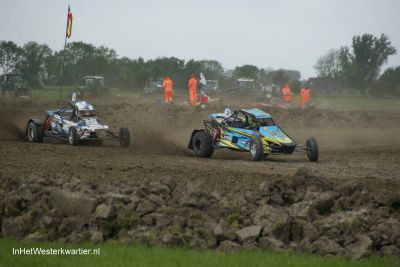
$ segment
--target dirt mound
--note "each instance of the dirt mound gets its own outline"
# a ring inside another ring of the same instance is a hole
[[[208,190],[208,186],[203,179],[182,182],[169,176],[161,177],[159,181],[129,182],[121,184],[100,182],[88,183],[80,179],[41,179],[21,180],[2,174],[0,187],[4,196],[0,204],[1,236],[7,238],[16,238],[32,240],[55,240],[67,242],[82,242],[86,241],[99,242],[112,239],[158,245],[179,246],[225,250],[256,247],[272,250],[288,249],[325,254],[340,255],[357,258],[373,254],[400,254],[400,230],[398,222],[400,218],[400,197],[398,193],[386,192],[382,195],[374,195],[360,183],[352,182],[336,186],[324,177],[315,176],[305,169],[299,169],[290,179],[267,179],[255,188],[243,187],[237,191],[227,190]]]

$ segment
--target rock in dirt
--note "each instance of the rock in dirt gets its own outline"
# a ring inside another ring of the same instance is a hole
[[[160,183],[161,183],[168,186],[170,188],[171,192],[175,189],[176,185],[176,183],[172,177],[168,175],[167,175],[160,177]]]
[[[197,194],[185,194],[181,199],[181,204],[186,207],[192,207],[201,209],[209,205],[210,202],[209,202],[208,198],[204,196],[200,196]]]
[[[106,219],[110,219],[115,218],[117,214],[116,213],[115,207],[111,205],[101,204],[96,208],[94,215],[95,218]]]
[[[362,191],[362,186],[358,183],[354,181],[348,181],[350,182],[346,182],[335,187],[334,190],[336,192],[341,196],[349,196],[353,195],[356,191]]]
[[[337,255],[341,254],[343,250],[343,248],[333,240],[330,239],[326,236],[322,236],[312,244],[315,250],[316,251],[322,254],[326,254]]]
[[[26,201],[32,201],[34,199],[34,195],[32,193],[31,189],[25,184],[24,184],[18,189],[18,193],[20,197]]]
[[[25,208],[25,203],[24,201],[19,195],[15,194],[11,194],[3,199],[0,204],[0,207],[3,207],[4,213],[6,217],[14,217],[20,215],[21,213]]]
[[[304,201],[293,204],[289,209],[288,208],[290,216],[294,217],[310,221],[312,221],[316,218],[317,214],[316,210],[314,208],[314,203],[311,201]]]
[[[82,224],[82,222],[81,218],[77,217],[68,217],[63,219],[58,227],[58,235],[62,237],[68,236],[70,234],[75,231],[76,231],[81,228]]]
[[[335,193],[331,192],[315,193],[308,192],[306,195],[305,200],[313,201],[312,202],[312,206],[317,210],[319,214],[323,215],[327,214],[331,212],[331,209],[334,204]]]
[[[187,181],[186,188],[188,193],[191,194],[198,194],[202,192],[203,190],[202,188],[205,182],[204,180],[200,179],[194,179],[188,182]]]
[[[229,252],[237,250],[241,248],[241,245],[235,242],[228,240],[224,240],[226,241],[221,242],[217,248],[218,251],[225,252]]]
[[[145,198],[150,201],[157,206],[162,206],[164,203],[163,199],[160,197],[154,194],[150,194]]]
[[[382,237],[386,237],[389,241],[390,243],[395,244],[397,240],[400,240],[400,221],[397,219],[391,218],[377,226],[377,229]]]
[[[124,204],[129,204],[127,203],[131,202],[131,196],[124,194],[111,193],[107,195],[106,194],[106,198],[108,198],[112,203],[116,203],[121,202]]]
[[[366,235],[359,235],[354,243],[351,244],[346,247],[347,252],[348,256],[349,256],[354,259],[358,259],[364,256],[368,255],[369,252],[372,244],[373,243],[371,239]]]
[[[144,215],[149,213],[156,209],[157,205],[150,201],[145,199],[141,199],[137,207],[136,211],[140,216],[144,216]]]
[[[4,218],[2,221],[1,228],[2,237],[15,238],[20,238],[24,236],[28,229],[31,223],[31,215],[28,213],[25,214],[17,217],[8,218]]]
[[[275,207],[271,205],[266,204],[258,207],[252,215],[254,223],[257,225],[265,226],[268,225],[275,224],[275,222],[279,220],[283,221],[287,219],[288,215],[286,211],[278,207]]]
[[[385,246],[381,247],[381,252],[385,255],[400,255],[400,249],[394,245],[387,245],[389,246]]]
[[[284,185],[282,181],[279,180],[274,182],[266,181],[264,182],[259,185],[259,189],[260,195],[267,198],[268,199],[268,203],[278,205],[282,205],[284,204],[284,200],[282,197],[283,191],[286,187],[286,185]]]
[[[262,229],[261,226],[255,225],[247,227],[246,227],[239,230],[235,232],[237,236],[239,241],[243,243],[244,242],[255,240],[260,236],[261,230]]]
[[[273,237],[266,236],[259,238],[259,243],[260,247],[267,250],[271,250],[275,251],[280,250],[284,247],[284,243],[281,241]]]
[[[99,231],[94,231],[91,233],[90,240],[90,241],[94,243],[98,243],[103,242],[103,233]]]
[[[386,191],[384,191],[382,192],[376,196],[375,200],[378,204],[394,208],[396,210],[400,210],[400,192]]]
[[[171,190],[167,185],[156,182],[150,182],[146,187],[146,188],[149,192],[154,194],[157,195],[161,195],[165,197],[170,195],[171,194]]]
[[[71,217],[76,216],[87,222],[90,220],[90,217],[96,205],[96,200],[81,193],[77,192],[71,192],[63,190],[55,190],[51,192],[49,201],[51,205],[59,210],[66,216]]]
[[[234,230],[225,220],[221,219],[218,224],[216,224],[213,230],[213,232],[218,241],[229,240],[234,240],[236,237]]]

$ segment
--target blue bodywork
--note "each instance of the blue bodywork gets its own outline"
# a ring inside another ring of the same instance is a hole
[[[252,115],[258,119],[265,118],[272,118],[272,116],[268,113],[265,112],[261,110],[256,108],[251,108],[253,109],[243,109],[241,110],[247,113]]]
[[[279,126],[274,123],[270,114],[256,108],[250,109],[242,109],[231,115],[227,115],[222,113],[216,113],[209,115],[213,123],[214,121],[213,134],[214,148],[227,148],[242,151],[249,151],[250,147],[250,144],[254,137],[259,137],[263,143],[264,149],[264,153],[292,153],[297,145],[295,141],[290,138]],[[214,127],[217,122],[218,127]]]
[[[56,137],[67,138],[69,134],[69,128],[74,127],[77,129],[80,139],[90,139],[99,138],[98,134],[102,131],[107,130],[108,126],[103,124],[96,116],[91,116],[79,118],[76,116],[77,112],[82,110],[93,111],[93,107],[85,101],[74,103],[74,105],[70,104],[59,109],[55,110],[46,111],[46,120],[44,125],[46,134]]]

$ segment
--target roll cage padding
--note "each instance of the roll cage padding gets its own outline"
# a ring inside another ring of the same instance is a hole
[[[62,119],[67,120],[73,121],[77,116],[76,112],[77,114],[76,106],[69,102],[61,108],[56,112]],[[66,111],[68,115],[67,116],[65,115]],[[68,113],[71,112],[71,114]]]

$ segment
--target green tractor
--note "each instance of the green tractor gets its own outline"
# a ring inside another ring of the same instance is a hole
[[[0,76],[0,96],[4,98],[7,94],[15,98],[18,97],[26,97],[31,99],[32,97],[32,91],[27,85],[22,75],[17,73],[12,73],[8,74],[4,74]]]
[[[78,92],[79,92],[81,98],[83,98],[88,95],[95,96],[95,97],[100,96],[107,96],[111,94],[111,88],[107,86],[104,85],[104,77],[100,76],[85,76],[82,81],[82,85],[78,88]]]

